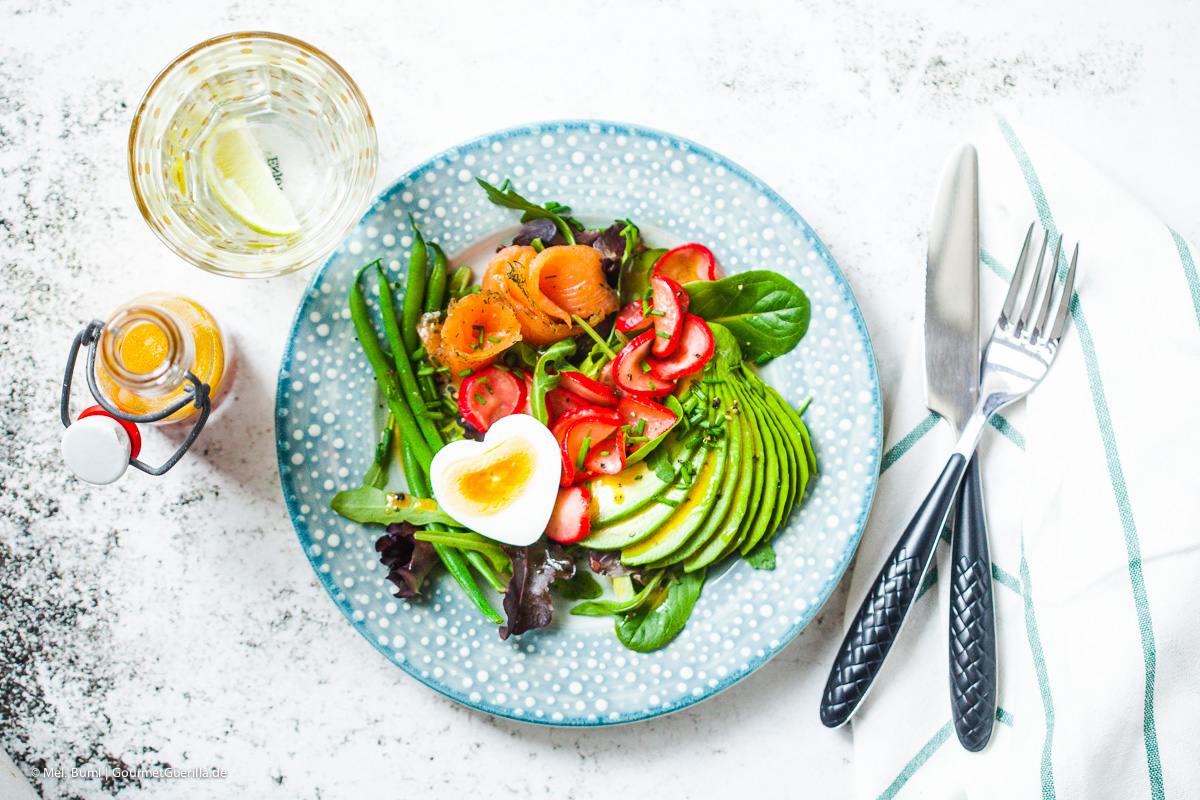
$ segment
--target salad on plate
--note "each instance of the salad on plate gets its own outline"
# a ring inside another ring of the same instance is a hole
[[[550,624],[557,594],[574,615],[613,618],[616,637],[631,650],[646,652],[666,646],[685,626],[709,572],[724,559],[741,558],[757,569],[774,568],[773,540],[817,471],[816,456],[800,413],[759,377],[757,368],[794,348],[808,330],[808,298],[794,283],[773,271],[751,271],[725,277],[710,249],[699,242],[668,249],[652,248],[628,218],[597,229],[586,228],[561,203],[532,204],[511,188],[477,180],[491,202],[521,212],[521,231],[491,258],[479,281],[467,266],[451,270],[445,253],[413,227],[413,246],[402,300],[380,260],[363,266],[349,294],[350,316],[388,408],[373,461],[361,487],[334,495],[332,510],[357,522],[387,526],[374,546],[398,597],[416,600],[435,566],[442,565],[505,639]],[[365,298],[373,283],[379,294],[382,331],[374,329]],[[387,492],[388,473],[397,459],[408,491]],[[486,588],[502,595],[502,617]]]

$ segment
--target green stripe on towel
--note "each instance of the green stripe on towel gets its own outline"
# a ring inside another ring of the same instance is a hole
[[[1154,692],[1156,673],[1156,650],[1147,592],[1143,573],[1139,539],[1100,371],[1094,342],[1077,294],[1071,302],[1071,314],[1080,340],[1114,495],[1123,529],[1132,591],[1142,645],[1145,673],[1143,730],[1152,798],[1161,800],[1165,797],[1164,782],[1155,721]],[[1038,212],[1040,222],[1046,233],[1057,236],[1058,232],[1043,188],[1024,147],[1005,118],[1000,116],[998,125],[1022,172]],[[1065,253],[1057,266],[1060,279],[1067,269],[1067,257]]]
[[[1168,227],[1179,254],[1198,322],[1200,322],[1200,282],[1192,255],[1185,241],[1172,229]]]
[[[1048,670],[1037,626],[1032,594],[1031,580],[1024,549],[1024,539],[1022,535],[1021,544],[1021,558],[1020,573],[1023,593],[1026,628],[1033,659],[1036,676],[1043,703],[1045,716],[1045,732],[1041,767],[1042,789],[1043,800],[1053,800],[1056,796],[1053,774],[1052,753],[1055,724],[1055,712],[1049,684]]]

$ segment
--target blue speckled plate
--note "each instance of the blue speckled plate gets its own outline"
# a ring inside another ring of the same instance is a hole
[[[835,587],[859,541],[875,490],[882,442],[880,392],[871,344],[853,293],[829,253],[803,219],[763,182],[718,154],[687,140],[650,129],[598,121],[566,121],[530,125],[492,133],[454,147],[424,163],[382,193],[355,230],[313,277],[297,313],[278,376],[276,434],[282,487],[301,545],[325,588],[352,625],[390,661],[432,688],[473,708],[514,719],[561,725],[605,725],[655,717],[705,699],[748,675],[778,652],[806,626]],[[793,352],[768,364],[763,376],[796,406],[810,394],[815,398],[805,415],[819,456],[819,477],[776,541],[777,569],[757,572],[740,560],[712,570],[691,620],[677,640],[659,652],[638,655],[618,644],[610,620],[569,616],[563,601],[551,626],[504,642],[443,574],[426,600],[412,603],[394,598],[372,545],[380,531],[341,519],[327,508],[335,491],[356,487],[370,462],[382,412],[381,398],[349,322],[345,295],[359,266],[380,256],[398,276],[408,260],[410,213],[457,263],[481,267],[501,241],[517,231],[516,213],[490,205],[472,177],[479,175],[496,184],[511,176],[517,190],[536,202],[563,201],[588,225],[630,217],[653,246],[671,247],[689,240],[708,244],[727,272],[773,268],[805,289],[814,309],[808,334]]]

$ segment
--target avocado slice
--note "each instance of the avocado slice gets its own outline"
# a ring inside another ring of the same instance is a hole
[[[597,477],[587,483],[594,505],[593,528],[604,528],[629,517],[641,510],[653,500],[666,492],[671,484],[661,477],[643,461],[628,467],[617,475]],[[690,461],[698,445],[687,447],[674,436],[662,445],[671,461],[674,474],[678,474],[682,465]]]
[[[774,417],[762,406],[762,399],[751,385],[743,385],[743,397],[752,411],[764,444],[764,448],[770,454],[766,461],[766,486],[763,493],[763,505],[746,537],[739,546],[743,555],[747,554],[765,534],[776,529],[781,521],[791,489],[793,463]]]
[[[712,394],[721,399],[721,412],[716,419],[718,424],[724,424],[725,434],[717,441],[725,443],[727,464],[721,487],[715,494],[703,523],[670,554],[655,562],[655,566],[663,566],[683,561],[702,549],[717,532],[735,498],[742,471],[743,444],[741,426],[735,415],[729,413],[730,397],[722,382],[712,382]]]
[[[649,502],[637,512],[623,518],[619,521],[594,530],[581,543],[594,549],[609,550],[625,548],[650,536],[672,515],[676,508],[686,502],[693,484],[700,479],[709,451],[702,445],[690,451],[690,459],[687,463],[688,469],[683,471],[691,478],[671,483],[666,492],[652,497],[653,502]]]
[[[715,498],[724,486],[726,473],[730,467],[728,455],[730,437],[725,436],[718,440],[717,446],[711,449],[701,444],[701,449],[706,451],[706,455],[695,481],[683,500],[668,518],[649,536],[623,549],[621,559],[623,563],[640,565],[655,561],[674,552],[707,518]]]
[[[803,441],[803,437],[796,423],[802,427],[799,418],[778,393],[763,383],[765,390],[763,397],[765,406],[774,416],[793,464],[794,478],[780,523],[782,525],[787,518],[795,504],[802,498],[809,478],[809,462]]]
[[[743,530],[743,522],[747,515],[747,509],[758,471],[755,457],[761,453],[761,445],[757,444],[752,420],[746,415],[744,407],[733,388],[737,378],[731,377],[722,387],[722,395],[730,421],[730,435],[736,434],[740,442],[740,453],[736,483],[727,483],[726,488],[731,494],[731,499],[723,517],[715,528],[709,540],[692,555],[683,561],[684,571],[691,572],[703,568],[716,561],[737,543],[739,531]]]
[[[745,542],[766,529],[778,505],[779,473],[775,442],[769,429],[762,428],[759,412],[743,382],[739,380],[733,382],[732,387],[751,437],[753,449],[748,459],[751,463],[752,486],[745,513],[741,517],[737,533],[725,547],[716,560],[720,560],[741,548]]]

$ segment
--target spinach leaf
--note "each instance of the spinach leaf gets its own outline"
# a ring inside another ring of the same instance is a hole
[[[628,648],[637,652],[650,652],[665,646],[681,632],[694,608],[705,579],[705,570],[684,573],[679,580],[657,590],[649,602],[636,609],[616,616],[615,628],[618,639]]]
[[[560,580],[554,583],[553,588],[564,598],[568,600],[591,600],[601,596],[604,591],[595,578],[587,572],[578,569],[574,577]]]
[[[499,206],[522,211],[521,222],[528,222],[534,219],[548,219],[553,222],[570,245],[575,244],[574,232],[569,216],[570,208],[553,202],[540,206],[524,198],[512,189],[507,179],[499,189],[477,176],[476,181],[485,191],[490,202]]]
[[[420,526],[436,523],[451,525],[458,524],[431,499],[416,499],[404,493],[389,493],[373,486],[365,485],[357,489],[338,492],[331,500],[330,505],[335,512],[356,522],[385,524],[407,522]]]
[[[620,274],[619,283],[620,303],[624,305],[633,300],[643,298],[649,289],[654,266],[657,262],[668,250],[662,249],[650,249],[644,251],[627,263],[623,264]]]
[[[690,298],[689,312],[710,322],[724,325],[732,332],[741,346],[745,358],[759,364],[790,351],[803,337],[809,324],[811,311],[808,299],[802,290],[782,275],[768,271],[753,271],[730,276],[714,282],[691,282],[685,286]]]
[[[763,539],[744,556],[745,560],[751,567],[761,570],[771,570],[775,569],[776,563],[775,553],[769,541]]]

